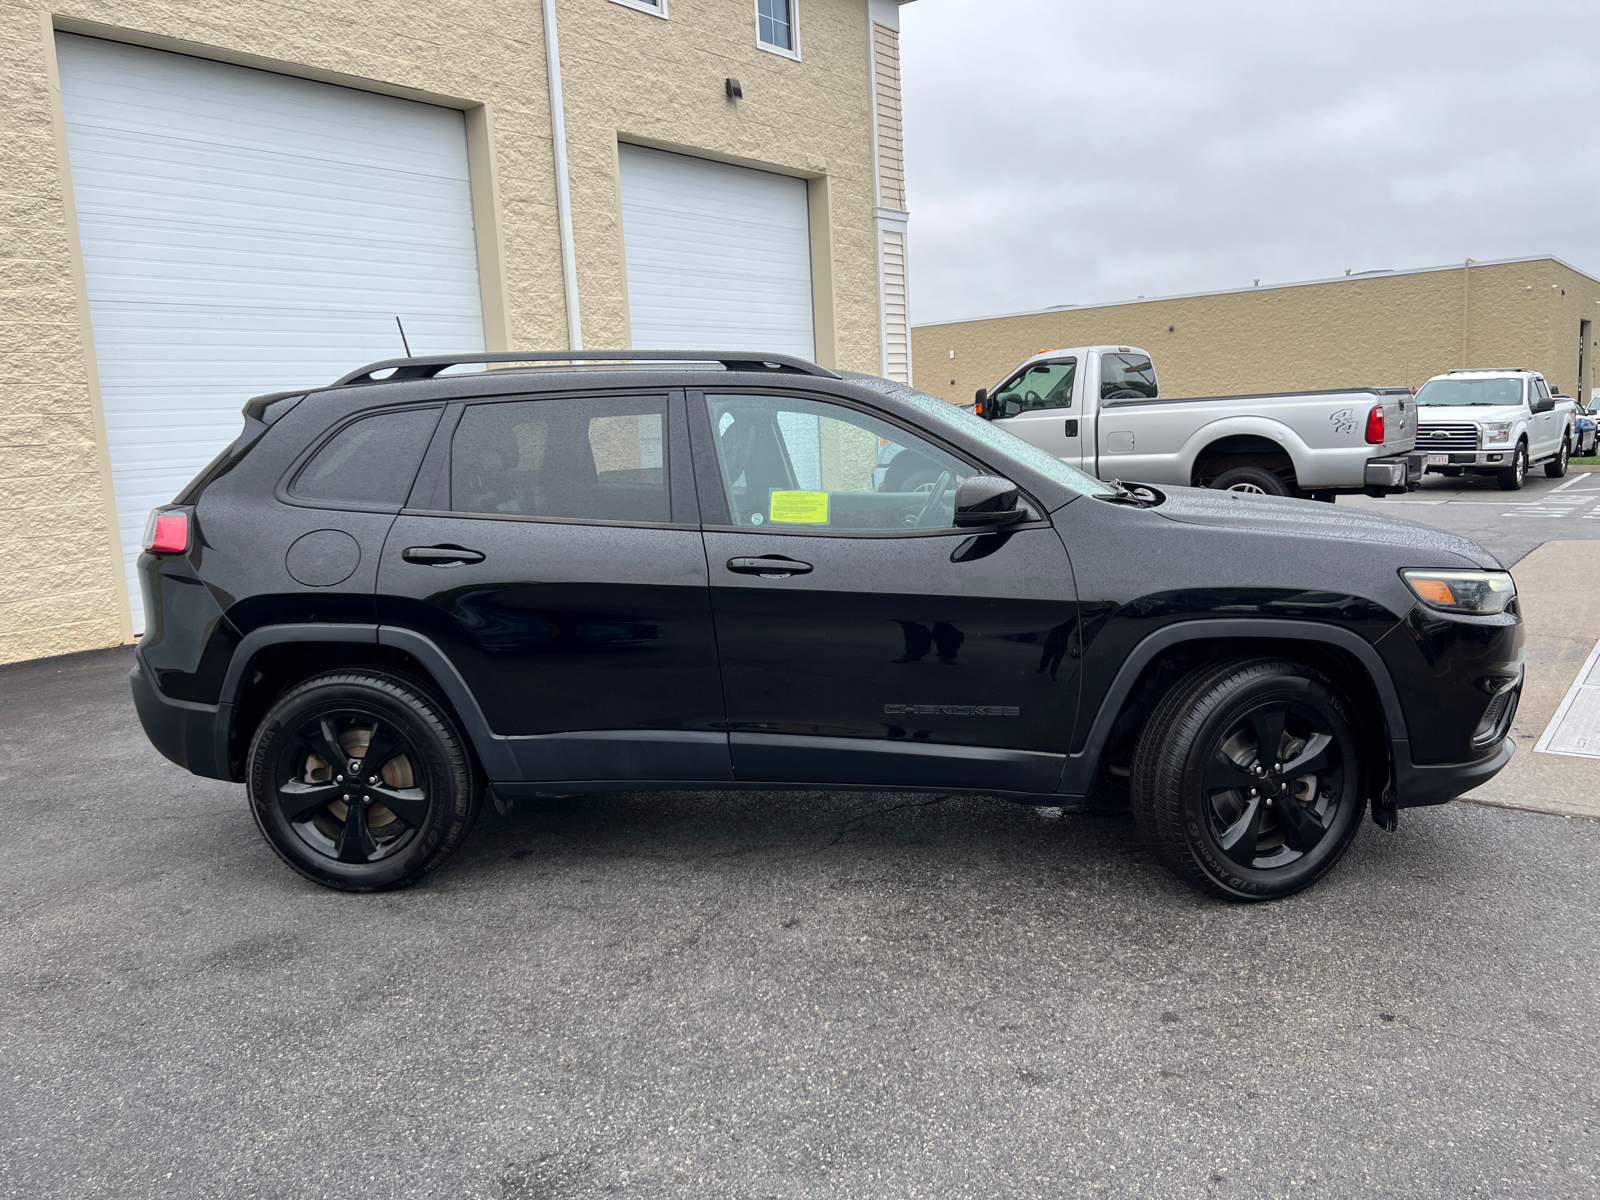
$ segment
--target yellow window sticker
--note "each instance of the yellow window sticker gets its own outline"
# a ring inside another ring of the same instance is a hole
[[[799,491],[773,490],[770,494],[770,517],[772,521],[786,523],[827,524],[829,519],[829,493],[818,491]]]

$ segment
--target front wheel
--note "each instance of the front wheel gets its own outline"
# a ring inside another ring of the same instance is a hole
[[[1520,490],[1525,482],[1528,466],[1527,443],[1519,443],[1515,451],[1512,466],[1497,472],[1497,482],[1500,489],[1509,491]]]
[[[1203,891],[1233,901],[1260,901],[1285,897],[1312,884],[1334,866],[1355,836],[1364,804],[1364,775],[1358,728],[1349,702],[1329,677],[1309,666],[1285,660],[1257,659],[1202,665],[1170,689],[1149,719],[1138,740],[1131,777],[1131,805],[1135,821],[1155,855],[1173,874]]]
[[[323,886],[348,891],[379,891],[409,886],[457,849],[477,815],[478,786],[472,760],[456,725],[440,704],[410,681],[375,670],[349,669],[313,677],[291,688],[270,708],[252,740],[246,782],[257,826],[279,856],[295,870]]]
[[[1563,478],[1567,473],[1571,454],[1570,443],[1564,437],[1557,458],[1545,464],[1545,474],[1551,478]]]

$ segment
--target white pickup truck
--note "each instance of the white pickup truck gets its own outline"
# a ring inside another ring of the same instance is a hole
[[[1150,355],[1128,346],[1092,346],[1042,352],[1025,361],[997,387],[978,391],[974,411],[1034,445],[1103,480],[1188,486],[1332,500],[1337,492],[1397,493],[1419,486],[1421,461],[1412,453],[1417,409],[1410,387],[1350,388],[1298,393],[1162,398]]]
[[[1520,490],[1530,465],[1543,463],[1546,474],[1555,479],[1565,475],[1575,439],[1577,405],[1571,398],[1554,396],[1542,374],[1524,369],[1490,370],[1456,370],[1432,378],[1417,391],[1418,413],[1417,450],[1424,455],[1424,470],[1448,475],[1493,474],[1502,490]]]

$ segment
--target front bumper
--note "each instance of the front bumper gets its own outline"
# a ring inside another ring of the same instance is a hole
[[[163,694],[156,685],[154,675],[137,650],[129,679],[135,705],[142,726],[151,742],[165,757],[195,774],[225,780],[234,780],[228,768],[227,738],[231,715],[231,704],[209,705],[173,699]]]
[[[1483,469],[1496,471],[1508,468],[1512,464],[1515,445],[1510,445],[1502,448],[1472,451],[1424,452],[1424,470],[1436,471],[1448,466],[1469,469]]]
[[[1412,763],[1408,744],[1397,742],[1394,746],[1394,803],[1396,808],[1421,807],[1446,803],[1487,782],[1509,763],[1516,749],[1512,736],[1507,736],[1483,758],[1459,763],[1433,764]]]

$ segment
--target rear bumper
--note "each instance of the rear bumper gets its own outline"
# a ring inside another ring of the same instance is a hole
[[[1386,491],[1403,492],[1421,479],[1423,472],[1423,455],[1412,453],[1368,460],[1364,468],[1363,486],[1367,489],[1381,489]]]
[[[1433,764],[1413,764],[1407,743],[1396,743],[1394,749],[1395,789],[1394,807],[1403,808],[1436,805],[1446,803],[1483,784],[1496,775],[1511,759],[1515,750],[1514,740],[1508,735],[1483,758],[1459,763]]]
[[[173,699],[164,695],[156,685],[154,676],[137,650],[130,681],[135,706],[144,731],[157,750],[170,760],[195,774],[232,781],[227,752],[227,735],[232,706],[228,704],[208,705]]]

